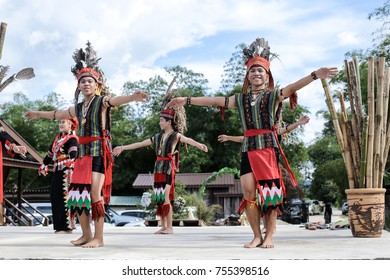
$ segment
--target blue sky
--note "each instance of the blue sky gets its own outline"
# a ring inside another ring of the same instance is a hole
[[[13,93],[21,91],[33,100],[45,96],[54,90],[71,102],[76,84],[70,70],[73,64],[72,53],[77,48],[84,47],[87,40],[91,41],[102,60],[100,64],[106,75],[111,89],[117,94],[121,94],[121,88],[126,81],[146,80],[156,75],[166,76],[163,67],[180,65],[206,76],[213,91],[218,90],[224,65],[240,43],[250,44],[256,37],[266,37],[273,52],[278,54],[281,61],[272,61],[271,68],[274,77],[282,86],[292,82],[323,66],[333,66],[342,67],[345,52],[356,49],[365,49],[372,46],[373,33],[382,23],[368,20],[368,14],[376,8],[383,6],[385,1],[330,0],[326,1],[280,0],[271,1],[259,0],[203,0],[166,1],[116,0],[69,0],[65,1],[51,0],[0,0],[0,21],[8,23],[3,53],[0,64],[11,66],[10,75],[25,67],[34,67],[36,76],[33,80],[14,82],[1,93],[1,103],[12,101]],[[313,114],[318,110],[326,108],[321,83],[317,80],[299,92],[299,102],[310,109]],[[323,121],[312,115],[311,121],[306,127],[305,141],[310,142],[320,130]]]

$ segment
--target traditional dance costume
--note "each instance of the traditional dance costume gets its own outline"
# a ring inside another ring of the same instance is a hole
[[[68,190],[71,181],[73,170],[73,163],[77,156],[78,142],[77,137],[72,132],[68,133],[61,133],[57,135],[46,155],[40,168],[40,170],[48,170],[48,165],[54,160],[54,170],[51,183],[50,194],[50,198],[52,206],[53,227],[55,231],[67,231],[75,229],[74,220],[71,216],[67,206],[68,196]]]
[[[172,148],[174,144],[178,141],[177,145],[179,144],[178,133],[173,131],[168,134],[164,141],[164,133],[157,134],[150,138],[155,148],[157,157],[154,168],[154,185],[153,189],[155,194],[154,198],[157,204],[157,208],[156,215],[164,217],[168,215],[171,205],[169,204],[164,205],[165,198],[165,194],[166,186],[169,185],[171,186],[169,194],[169,199],[172,205],[174,200],[175,178],[175,173],[177,165],[178,159],[178,153],[175,155],[172,154]]]
[[[80,124],[79,135],[79,154],[75,163],[75,167],[71,187],[69,192],[68,206],[73,214],[77,212],[80,216],[84,212],[88,217],[92,212],[92,219],[96,219],[100,217],[104,217],[104,206],[101,200],[92,203],[91,199],[92,171],[105,174],[105,180],[102,190],[105,204],[108,204],[110,199],[112,186],[112,162],[111,152],[110,117],[110,107],[106,111],[106,125],[103,129],[102,120],[102,102],[106,96],[94,96],[92,100],[86,105],[85,101],[80,103],[75,107],[77,118]]]
[[[254,56],[247,61],[247,67],[248,71],[252,66],[260,66],[267,70],[269,77],[269,81],[268,88],[261,91],[256,99],[252,100],[251,88],[248,77],[248,72],[244,82],[243,93],[239,93],[235,95],[235,100],[244,133],[244,137],[241,150],[242,154],[241,169],[241,175],[252,172],[257,182],[256,193],[256,201],[251,201],[243,198],[238,211],[241,214],[245,208],[246,204],[255,205],[259,205],[262,212],[265,213],[270,209],[276,209],[279,215],[281,213],[283,201],[285,197],[286,193],[281,170],[278,160],[279,154],[282,158],[294,186],[296,186],[296,181],[285,156],[280,146],[276,130],[276,126],[280,116],[280,111],[282,104],[277,101],[282,92],[278,87],[274,87],[274,83],[271,72],[269,69],[269,61],[259,56]],[[290,104],[293,108],[296,104],[296,93],[294,93],[290,99]]]

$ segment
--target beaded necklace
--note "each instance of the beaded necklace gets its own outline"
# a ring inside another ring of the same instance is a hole
[[[85,104],[85,100],[83,105],[82,108],[82,125],[84,126],[86,122],[86,117],[90,106],[92,102],[96,96],[95,94],[86,106]]]

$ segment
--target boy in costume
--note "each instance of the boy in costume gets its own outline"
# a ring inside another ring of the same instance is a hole
[[[71,185],[68,195],[68,206],[73,214],[77,214],[82,228],[82,237],[71,241],[72,245],[88,248],[100,247],[104,245],[103,232],[105,213],[101,194],[104,198],[104,204],[108,204],[110,199],[112,183],[111,133],[110,108],[135,101],[143,102],[148,99],[148,94],[138,91],[128,96],[121,96],[111,97],[103,71],[99,68],[96,53],[89,41],[85,50],[81,49],[75,51],[73,58],[76,63],[71,69],[77,80],[77,88],[75,94],[75,105],[66,110],[42,111],[29,111],[24,115],[30,119],[41,118],[52,119],[77,118],[80,125],[78,130],[79,140],[79,146],[78,157],[75,162]],[[95,232],[93,236],[89,217],[91,213],[94,222]],[[78,102],[80,91],[84,97],[83,101]]]
[[[264,248],[274,248],[272,237],[276,223],[277,216],[281,211],[284,194],[284,185],[278,159],[280,153],[294,186],[296,181],[280,146],[277,135],[277,113],[284,99],[290,98],[290,107],[295,107],[297,100],[296,91],[302,88],[318,78],[323,79],[334,77],[337,73],[336,67],[318,69],[305,77],[283,88],[275,86],[270,67],[271,53],[267,41],[263,38],[257,38],[249,47],[243,49],[244,59],[247,71],[243,85],[242,92],[230,97],[211,97],[207,96],[197,97],[180,97],[172,99],[167,106],[182,106],[186,105],[209,106],[215,106],[227,108],[237,108],[241,121],[244,137],[241,148],[242,152],[240,178],[244,196],[240,208],[245,210],[249,222],[254,235],[253,240],[243,246],[247,248],[252,248],[260,246]],[[260,214],[264,214],[267,234],[263,240],[260,228]]]

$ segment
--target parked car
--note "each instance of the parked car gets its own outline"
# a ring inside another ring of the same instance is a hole
[[[308,208],[310,216],[311,215],[317,215],[321,214],[321,206],[319,201],[317,200],[307,200],[305,202]]]
[[[115,226],[126,226],[141,227],[145,226],[145,222],[143,218],[136,217],[123,215],[119,215],[115,210],[109,208],[105,211],[110,221],[108,222],[115,224]]]
[[[131,210],[117,211],[117,213],[123,216],[129,216],[136,217],[144,219],[146,219],[149,213],[143,210],[137,209],[133,209],[135,210]]]
[[[344,202],[342,205],[341,209],[342,215],[347,215],[348,213],[348,202]]]
[[[282,215],[281,219],[287,223],[296,224],[304,223],[308,222],[308,215],[309,217],[308,209],[303,201],[299,199],[296,198],[292,199],[287,203],[285,203],[285,207],[282,213]]]
[[[52,224],[52,208],[51,203],[30,203],[31,206],[27,205],[26,203],[22,203],[21,211],[27,215],[33,222],[34,226],[40,225],[44,225],[45,223],[44,219],[47,219],[48,223],[48,224]],[[21,219],[27,222],[24,218]]]

